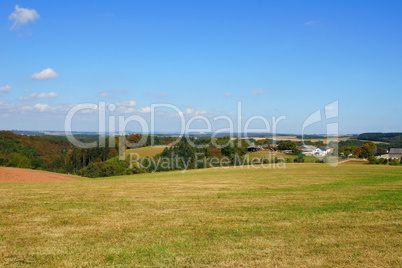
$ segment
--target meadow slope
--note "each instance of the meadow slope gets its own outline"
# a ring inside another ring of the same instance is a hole
[[[137,175],[104,179],[88,179],[72,181],[17,184],[0,184],[0,266],[14,266],[75,267],[79,266],[166,267],[323,267],[398,267],[402,266],[401,208],[402,166],[374,166],[363,164],[344,164],[336,168],[323,164],[287,164],[285,169],[241,169],[232,167],[228,169],[210,169]]]
[[[16,168],[12,167],[0,167],[0,183],[14,183],[37,182],[42,182],[65,181],[69,181],[76,179],[72,176],[68,175],[49,172],[36,170]],[[79,176],[74,176],[75,178]]]

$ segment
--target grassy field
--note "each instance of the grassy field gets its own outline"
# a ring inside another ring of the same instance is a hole
[[[323,141],[324,144],[326,144],[332,141],[345,141],[351,138],[349,137],[337,137],[339,138],[332,137],[328,139],[323,138],[309,139],[307,138],[303,139],[299,138],[296,136],[275,136],[275,138],[274,140],[278,142],[281,141],[289,141],[300,142],[304,140],[305,141],[309,141],[314,142]],[[254,137],[251,139],[259,140],[263,140],[271,137]]]
[[[126,150],[126,156],[127,158],[130,154],[131,153],[135,153],[139,155],[139,158],[152,157],[163,152],[163,150],[167,147],[159,146],[151,147],[153,146],[146,146],[148,147],[143,147],[134,149],[130,149]]]
[[[297,155],[290,155],[281,153],[277,153],[266,151],[258,151],[260,152],[249,153],[249,157],[251,158],[255,157],[256,158],[263,158],[274,159],[275,157],[283,159],[289,159],[291,163],[292,161],[293,163],[294,159],[298,157]],[[312,156],[304,156],[305,163],[316,163],[317,160],[319,160],[319,158]]]
[[[382,166],[347,163],[334,168],[324,164],[292,164],[285,168],[257,169],[240,168],[195,170],[191,171],[148,174],[107,179],[89,179],[63,182],[11,184],[0,184],[0,266],[83,267],[87,266],[152,267],[384,267],[402,267],[402,245],[401,212],[402,166]]]

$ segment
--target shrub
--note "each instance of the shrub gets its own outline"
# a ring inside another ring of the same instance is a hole
[[[399,165],[400,163],[399,159],[390,159],[389,161],[389,165]]]
[[[293,160],[295,161],[293,162],[298,163],[304,163],[305,161],[303,156],[299,156]]]
[[[100,167],[99,167],[93,163],[90,163],[89,165],[82,170],[82,176],[88,177],[91,178],[95,178],[100,176]]]
[[[29,168],[27,169],[33,168],[32,163],[31,165],[31,160],[28,158],[19,154],[20,153],[12,153],[10,156],[7,166],[12,167],[25,168]]]
[[[369,156],[368,159],[369,163],[372,164],[377,164],[378,163],[378,159],[377,158],[373,156]]]
[[[381,159],[378,159],[378,164],[388,164],[388,159],[383,158],[379,158]]]

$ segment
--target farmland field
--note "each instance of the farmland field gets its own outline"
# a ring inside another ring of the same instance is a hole
[[[258,169],[237,167],[148,174],[102,179],[82,179],[73,181],[8,184],[0,184],[0,266],[20,266],[75,267],[79,266],[168,267],[321,267],[402,267],[402,236],[401,232],[402,208],[402,167],[371,165],[356,163],[343,164],[335,168],[324,164],[291,164],[282,168]]]
[[[293,155],[281,153],[266,151],[261,151],[257,152],[249,153],[249,157],[252,158],[258,158],[262,159],[265,158],[269,159],[273,159],[276,157],[280,159],[288,160],[291,162],[293,162],[296,157],[297,159],[298,155]],[[312,156],[304,156],[304,159],[306,163],[315,163],[317,160],[322,159],[322,158],[323,157],[319,158]]]
[[[305,138],[303,139],[297,136],[275,136],[274,140],[278,142],[281,141],[287,141],[300,142],[304,141],[317,142],[321,141],[325,144],[327,144],[332,141],[337,141],[335,142],[341,141],[345,141],[349,139],[351,137],[343,137],[345,136],[339,137],[329,137],[328,139],[324,138]],[[271,139],[271,137],[252,137],[252,139],[257,140]]]
[[[70,176],[49,172],[37,171],[39,170],[24,169],[9,167],[0,167],[0,183],[14,183],[18,182],[22,183],[27,182],[48,182],[59,181],[74,180],[76,176]]]
[[[138,154],[139,159],[140,158],[151,157],[157,156],[155,155],[162,153],[163,151],[166,147],[164,146],[146,146],[148,147],[143,147],[134,149],[130,149],[126,150],[126,157],[127,157],[132,153]]]

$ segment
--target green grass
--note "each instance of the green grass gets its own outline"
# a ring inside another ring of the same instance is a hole
[[[166,147],[160,146],[153,147],[151,146],[146,146],[148,147],[143,147],[134,149],[130,149],[126,150],[126,156],[127,158],[130,154],[131,153],[135,153],[139,155],[139,158],[152,157],[156,156],[158,154],[162,153],[165,148]]]
[[[75,267],[79,266],[162,267],[320,267],[401,267],[402,167],[355,164],[345,164],[335,168],[324,164],[287,164],[285,168],[258,169],[233,167],[226,169],[210,169],[137,175],[107,179],[87,179],[76,181],[45,183],[0,184],[0,266],[16,266]]]
[[[267,151],[258,151],[260,152],[249,153],[250,158],[254,157],[257,158],[264,158],[273,159],[276,157],[278,158],[289,159],[291,163],[292,162],[295,161],[293,160],[299,156],[295,155],[290,155],[282,153],[275,153]],[[319,158],[312,156],[304,156],[305,163],[316,163],[316,162]]]

